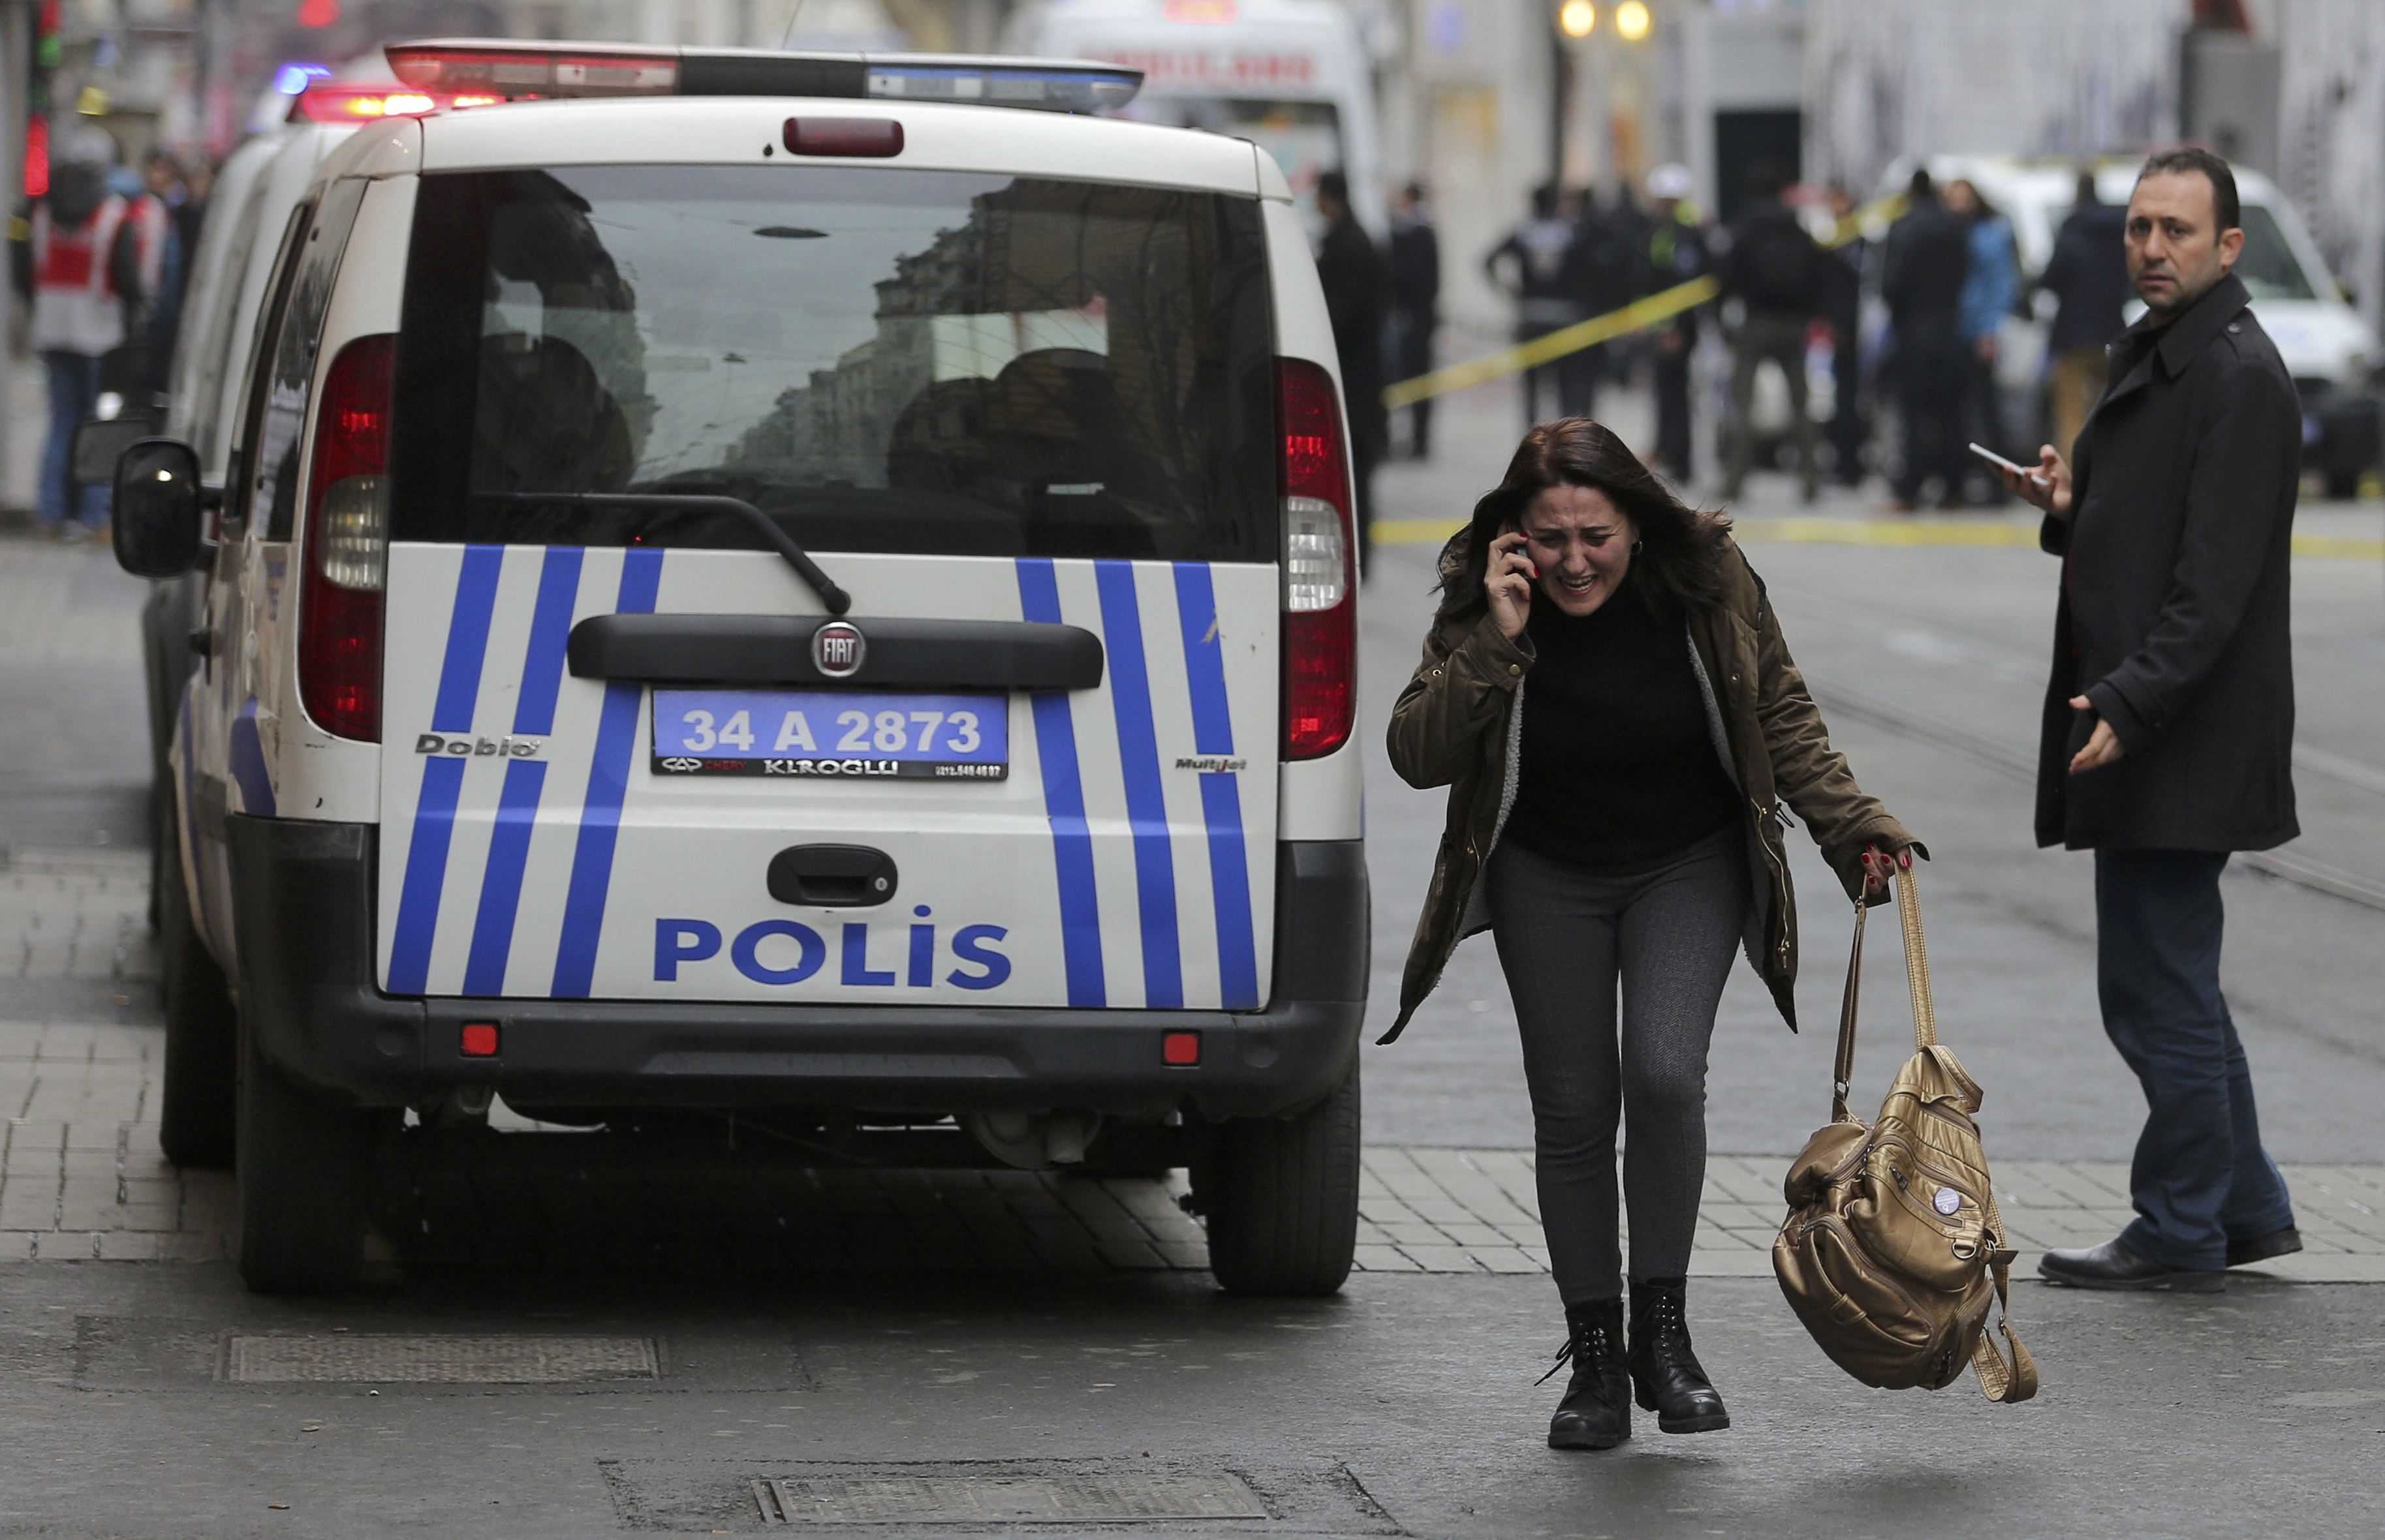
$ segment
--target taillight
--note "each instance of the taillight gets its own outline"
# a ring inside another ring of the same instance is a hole
[[[1325,367],[1305,359],[1277,360],[1282,540],[1284,754],[1290,761],[1330,754],[1348,739],[1354,719],[1356,640],[1352,494],[1338,393]]]
[[[381,662],[383,584],[387,545],[387,462],[395,338],[390,334],[358,338],[343,348],[327,373],[318,407],[306,507],[299,650],[299,689],[306,713],[322,728],[340,737],[377,742],[381,736]]]

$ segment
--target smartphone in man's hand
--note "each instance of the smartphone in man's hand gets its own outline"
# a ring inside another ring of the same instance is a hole
[[[2047,480],[2040,470],[2021,466],[2002,456],[1975,441],[1967,445],[1970,453],[1997,468],[2042,486]]]

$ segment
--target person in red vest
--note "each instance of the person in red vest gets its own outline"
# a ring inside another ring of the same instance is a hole
[[[72,442],[78,426],[93,415],[99,391],[101,357],[126,342],[128,311],[139,308],[144,293],[144,255],[137,221],[128,218],[128,203],[107,188],[115,144],[103,130],[85,129],[61,135],[54,147],[50,191],[33,205],[24,244],[13,265],[19,289],[31,304],[30,343],[44,359],[51,417],[36,497],[37,518],[44,528],[71,540],[97,530],[106,517],[109,491],[105,485],[77,488],[72,478]]]

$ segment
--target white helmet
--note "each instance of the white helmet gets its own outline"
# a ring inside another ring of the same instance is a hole
[[[1651,198],[1682,200],[1690,198],[1694,191],[1694,177],[1688,168],[1679,163],[1665,163],[1655,168],[1649,172],[1645,180],[1645,190]]]

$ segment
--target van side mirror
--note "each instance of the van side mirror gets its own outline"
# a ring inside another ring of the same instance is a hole
[[[200,557],[206,494],[201,484],[197,458],[190,446],[170,439],[144,438],[125,448],[116,466],[112,518],[114,550],[120,567],[134,576],[151,578],[175,578],[194,568]]]

